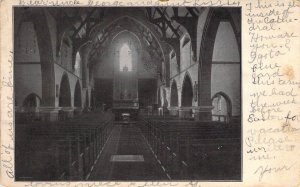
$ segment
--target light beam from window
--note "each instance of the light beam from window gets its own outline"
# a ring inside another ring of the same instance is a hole
[[[128,69],[128,71],[132,71],[132,54],[130,49],[128,45],[128,44],[124,43],[120,49],[119,61],[120,63],[120,71],[124,71],[124,70]]]

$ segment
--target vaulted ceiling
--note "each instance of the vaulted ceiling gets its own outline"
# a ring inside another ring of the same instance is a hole
[[[111,15],[117,8],[111,8],[103,7],[101,8],[48,8],[55,18],[61,21],[64,26],[69,28],[69,34],[74,38],[81,38],[88,34],[94,26],[100,23],[107,17]],[[139,8],[139,11],[143,11],[144,15],[150,22],[154,24],[163,37],[172,38],[180,37],[185,30],[183,26],[178,23],[178,18],[182,18],[199,17],[202,8],[186,7],[148,7],[144,8]],[[136,7],[135,9],[131,9],[136,12]],[[119,7],[117,11],[121,11]],[[124,8],[121,12],[125,9],[130,9],[128,8]]]
[[[101,51],[114,35],[123,30],[128,30],[137,34],[143,40],[143,46],[149,50],[158,61],[164,61],[163,46],[160,45],[160,42],[165,42],[175,50],[173,51],[178,51],[179,45],[179,40],[185,33],[194,34],[196,28],[191,28],[190,24],[195,25],[195,21],[202,12],[204,8],[184,7],[156,7],[134,8],[114,8],[102,7],[100,8],[89,7],[85,8],[48,8],[49,12],[59,21],[58,30],[59,36],[58,40],[62,40],[63,33],[67,33],[73,42],[76,51],[80,46],[89,41],[93,43],[93,49],[91,53],[91,58],[101,55]],[[128,18],[113,22],[120,17],[125,16],[123,15],[129,15],[128,17],[135,18],[133,19]],[[194,20],[192,22],[188,20]],[[141,22],[141,24],[136,23]]]

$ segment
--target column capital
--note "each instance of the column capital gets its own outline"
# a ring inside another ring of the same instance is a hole
[[[51,107],[43,106],[41,106],[37,108],[40,110],[38,111],[43,112],[59,112],[60,111],[62,107],[53,107],[49,106]]]
[[[41,120],[44,121],[57,121],[58,119],[59,112],[61,109],[61,107],[45,107],[43,106],[38,108],[40,113]]]
[[[73,118],[74,116],[74,112],[76,108],[77,107],[62,107],[62,111],[61,120],[70,119],[68,118]]]
[[[177,106],[171,106],[167,108],[170,110],[178,110],[180,108]]]
[[[75,107],[61,107],[61,110],[66,112],[70,112],[75,110],[77,108]]]
[[[194,108],[195,112],[195,120],[198,121],[211,121],[211,111],[213,108],[213,106],[209,106],[211,105],[207,106],[198,106]]]
[[[211,111],[213,108],[213,106],[195,106],[193,109],[198,112],[204,112]]]
[[[182,106],[177,108],[181,111],[187,111],[193,109],[193,106],[183,106],[185,107]]]
[[[178,114],[179,110],[179,107],[177,106],[170,106],[169,108],[168,106],[169,114],[172,116],[178,116],[179,112]]]

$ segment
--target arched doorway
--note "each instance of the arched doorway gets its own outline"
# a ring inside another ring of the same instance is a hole
[[[78,80],[75,87],[74,100],[74,106],[76,107],[80,107],[82,106],[81,93],[81,87],[79,82]]]
[[[171,107],[178,106],[178,93],[176,81],[174,80],[171,87],[171,104],[170,102]]]
[[[212,99],[213,110],[212,111],[212,119],[213,121],[217,121],[229,123],[231,118],[232,110],[232,106],[230,98],[224,93],[223,92],[219,92],[214,95]]]
[[[64,74],[62,77],[60,86],[59,99],[59,106],[62,107],[67,107],[71,106],[71,96],[69,80],[67,74]]]
[[[182,91],[181,106],[185,107],[192,106],[193,96],[193,88],[191,79],[189,75],[187,74],[186,74],[183,82]]]

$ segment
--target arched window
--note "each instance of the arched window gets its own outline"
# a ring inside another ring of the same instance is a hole
[[[129,44],[123,44],[123,45],[120,49],[119,61],[120,63],[120,71],[132,71],[132,54],[131,50],[128,45]]]
[[[222,92],[218,92],[220,93],[216,93],[215,95],[212,99],[213,110],[212,111],[212,120],[215,121],[225,122],[229,123],[231,117],[232,109],[230,98],[224,93]]]
[[[78,75],[76,76],[81,77],[80,72],[81,74],[81,68],[80,70],[81,66],[81,58],[79,52],[77,52],[76,55],[74,67],[74,71],[75,75]]]

